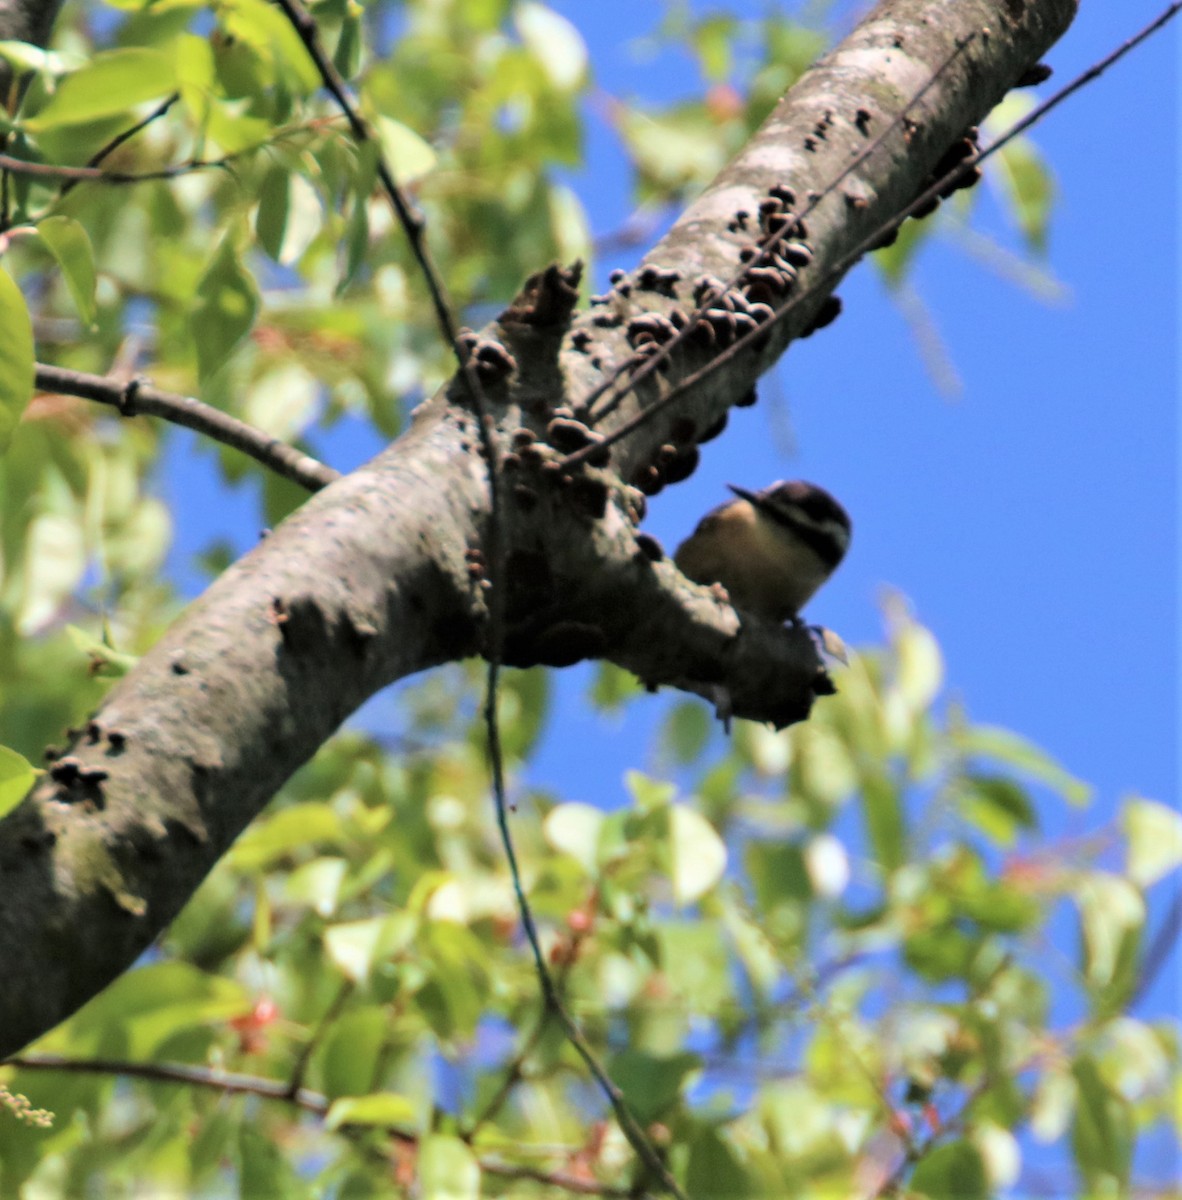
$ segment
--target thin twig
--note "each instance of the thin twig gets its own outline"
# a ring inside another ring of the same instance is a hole
[[[525,1063],[540,1041],[554,1015],[553,1010],[544,1005],[536,1023],[514,1055],[496,1091],[480,1112],[467,1126],[462,1136],[468,1140],[498,1112],[518,1082],[523,1078]],[[575,931],[572,936],[568,952],[555,979],[555,988],[560,996],[564,995],[566,982],[577,956],[579,945],[588,935],[588,931]]]
[[[326,1117],[332,1102],[323,1094],[301,1087],[294,1092],[283,1081],[179,1063],[145,1063],[108,1059],[76,1059],[44,1053],[7,1058],[1,1065],[23,1070],[54,1071],[81,1074],[119,1075],[154,1082],[198,1086],[230,1094],[251,1095],[264,1099],[289,1103],[320,1118]],[[614,1200],[624,1200],[635,1195],[635,1191],[580,1179],[562,1172],[548,1172],[543,1169],[496,1160],[479,1160],[481,1172],[503,1178],[529,1180],[553,1186],[575,1194],[604,1196]],[[417,1145],[420,1137],[414,1132],[394,1126],[384,1126],[382,1131],[395,1140],[407,1145]]]
[[[629,369],[630,363],[626,361],[575,406],[577,410],[588,411],[598,398],[610,389],[614,389],[600,409],[589,414],[589,420],[596,423],[609,415],[636,386],[655,371],[679,347],[690,339],[699,320],[703,318],[715,300],[741,284],[750,269],[768,261],[779,245],[791,237],[794,226],[790,223],[760,246],[760,253],[720,287],[707,289],[681,332],[664,344],[633,373],[624,387],[617,387],[618,379]],[[849,175],[872,157],[976,37],[972,32],[966,39],[957,42],[954,50],[898,112],[887,126],[820,192],[810,196],[806,205],[796,217],[799,221],[810,215],[823,200],[835,191]]]
[[[83,182],[96,182],[121,185],[172,179],[197,170],[227,167],[234,159],[260,147],[251,147],[249,151],[238,151],[216,160],[192,160],[145,172],[131,172],[111,171],[89,166],[70,166],[30,161],[0,153],[0,171],[40,178],[63,180],[71,187]]]
[[[775,310],[771,318],[738,338],[700,369],[684,377],[658,400],[605,436],[601,442],[567,456],[560,464],[563,470],[571,470],[590,456],[628,436],[686,392],[719,370],[745,350],[757,339],[765,337],[770,327],[834,282],[869,250],[912,215],[1034,124],[1086,83],[1097,77],[1173,17],[1182,7],[1182,0],[1176,0],[1164,13],[1102,60],[1088,69],[1010,128],[987,147],[971,154],[892,217],[884,222],[829,268],[806,290],[791,298]]]
[[[1140,977],[1126,1008],[1131,1012],[1136,1008],[1152,986],[1177,943],[1182,927],[1182,890],[1176,890],[1169,909],[1145,952]]]
[[[647,1135],[632,1112],[623,1094],[598,1061],[580,1029],[563,1004],[552,976],[546,963],[533,913],[525,894],[508,819],[508,807],[505,790],[503,758],[495,707],[497,666],[494,661],[489,667],[489,686],[484,710],[498,826],[508,862],[517,903],[533,958],[544,1002],[559,1020],[569,1041],[581,1058],[610,1104],[621,1130],[643,1163],[661,1183],[667,1192],[679,1200],[686,1200],[685,1195],[659,1156]]]
[[[117,135],[92,155],[87,164],[91,168],[96,168],[117,149],[139,133],[149,125],[166,114],[180,98],[180,92],[175,92],[167,97],[148,114],[129,128]],[[61,189],[61,197],[67,194],[81,181],[72,179],[66,181]]]
[[[355,985],[352,980],[346,979],[342,983],[336,995],[317,1023],[315,1028],[300,1052],[293,1067],[288,1088],[289,1095],[296,1096],[302,1089],[308,1065],[312,1055],[323,1039],[331,1024],[340,1013],[348,999],[355,989]]]
[[[293,1094],[284,1081],[180,1063],[144,1063],[111,1059],[75,1059],[49,1052],[6,1058],[1,1065],[26,1070],[60,1071],[73,1073],[122,1075],[155,1082],[178,1083],[214,1089],[233,1094],[253,1095],[262,1098],[289,1102],[306,1111],[322,1116],[327,1114],[331,1103],[326,1096],[306,1088],[301,1088]],[[414,1135],[394,1129],[393,1135],[408,1141],[415,1141]]]
[[[383,156],[379,153],[377,163],[378,178],[405,232],[428,289],[438,323],[463,366],[465,358],[456,342],[457,330],[445,288],[425,241],[425,221],[421,213],[399,186]],[[298,35],[317,69],[323,83],[348,121],[354,137],[359,143],[374,142],[374,137],[347,85],[321,44],[315,19],[294,0],[274,0]]]
[[[35,369],[35,385],[43,391],[71,395],[112,406],[128,417],[141,414],[156,416],[193,430],[240,451],[282,476],[314,493],[340,477],[338,472],[292,446],[234,417],[193,398],[160,390],[145,382],[134,380],[126,384],[104,377],[38,363]]]

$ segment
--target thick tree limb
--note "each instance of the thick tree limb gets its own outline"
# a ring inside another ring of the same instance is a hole
[[[0,831],[0,1053],[9,1053],[64,1018],[134,960],[172,918],[229,844],[281,785],[367,697],[397,678],[486,649],[488,611],[481,564],[489,530],[489,492],[480,435],[460,378],[421,410],[408,434],[365,467],[324,489],[210,588],[127,677]],[[652,491],[692,469],[701,442],[817,312],[820,294],[774,329],[763,346],[740,355],[615,447],[613,463],[564,470],[561,459],[590,436],[556,408],[572,407],[641,344],[635,321],[692,309],[692,281],[699,273],[729,278],[752,236],[735,214],[756,213],[774,188],[819,193],[972,32],[976,37],[898,131],[811,214],[800,287],[918,193],[942,155],[1064,31],[1074,11],[1073,0],[893,0],[880,7],[797,85],[753,140],[647,258],[649,268],[591,312],[571,317],[571,279],[553,268],[535,279],[492,328],[469,344],[505,454],[505,662],[562,664],[589,656],[610,657],[649,681],[718,694],[734,713],[781,724],[803,718],[824,680],[810,635],[748,620],[680,574],[634,531],[643,500],[631,482]],[[692,341],[673,355],[669,374],[641,385],[602,425],[606,432],[711,358],[712,346]]]

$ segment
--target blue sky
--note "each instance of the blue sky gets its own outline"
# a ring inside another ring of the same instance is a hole
[[[795,346],[761,388],[761,405],[734,413],[728,433],[708,447],[697,475],[652,503],[647,527],[671,548],[707,509],[724,500],[727,480],[757,487],[781,477],[805,476],[829,487],[854,516],[855,534],[851,556],[807,612],[854,644],[881,639],[880,593],[887,585],[902,591],[939,640],[946,658],[948,687],[979,721],[1007,726],[1033,739],[1098,790],[1095,805],[1082,816],[1043,806],[1048,837],[1102,825],[1130,791],[1174,803],[1178,788],[1178,281],[1177,29],[1172,26],[1069,101],[1032,132],[1055,174],[1057,193],[1046,266],[1066,289],[1061,303],[1043,304],[942,237],[929,239],[912,275],[964,387],[955,400],[939,394],[923,363],[913,333],[865,262],[840,286],[845,315],[822,334]],[[623,799],[623,771],[643,762],[663,703],[632,707],[627,730],[592,716],[582,703],[588,672],[576,669],[560,679],[554,722],[530,778],[576,798],[613,806]],[[629,46],[655,23],[660,7],[621,0],[553,0],[587,38],[598,86],[614,94],[667,99],[701,90],[694,64],[682,54],[643,60]],[[222,496],[206,474],[209,459],[185,454],[178,438],[169,492],[177,502],[177,568],[230,522],[241,523],[235,540],[253,543],[259,518],[241,491]],[[1160,7],[1138,0],[1121,5],[1085,4],[1071,32],[1047,55],[1056,75],[1037,92],[1041,99],[1139,29]],[[599,235],[617,229],[632,210],[624,161],[611,131],[592,113],[587,168],[572,178]],[[1177,952],[1140,1010],[1142,1016],[1178,1008]],[[981,196],[981,228],[1012,248],[1019,242],[998,204]],[[337,440],[332,464],[346,468],[377,447]],[[764,4],[735,0],[714,5],[755,16]],[[599,263],[602,273],[632,259]]]

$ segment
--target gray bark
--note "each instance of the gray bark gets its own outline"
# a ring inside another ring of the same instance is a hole
[[[488,593],[473,573],[471,551],[488,543],[489,495],[476,424],[455,380],[417,414],[411,431],[372,462],[318,494],[211,587],[111,694],[50,773],[0,826],[0,1054],[11,1053],[73,1012],[125,968],[165,928],[229,844],[283,783],[367,697],[396,679],[488,648]],[[493,332],[517,359],[513,373],[486,381],[502,447],[523,427],[544,439],[553,408],[574,403],[629,354],[628,325],[638,315],[691,309],[691,281],[702,273],[729,279],[751,234],[733,226],[736,211],[756,212],[773,187],[786,184],[801,198],[824,189],[949,58],[957,39],[976,36],[883,149],[860,167],[807,219],[814,262],[800,273],[805,286],[916,195],[945,150],[988,111],[1068,27],[1075,0],[889,0],[800,80],[745,149],[645,259],[680,276],[670,295],[638,286],[591,312],[530,322],[508,311]],[[506,471],[502,520],[508,563],[504,643],[507,661],[560,664],[591,655],[613,659],[649,682],[725,695],[734,712],[783,724],[804,717],[824,677],[809,633],[746,620],[637,544],[638,480],[655,487],[672,446],[682,460],[806,326],[825,297],[819,293],[775,328],[760,349],[746,351],[615,447],[611,466],[562,471],[549,447],[531,451]],[[675,355],[670,372],[643,386],[600,427],[608,432],[711,357],[712,347],[691,344]]]

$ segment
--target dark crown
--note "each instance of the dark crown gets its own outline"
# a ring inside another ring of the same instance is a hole
[[[844,507],[825,489],[804,480],[779,481],[755,493],[732,485],[728,485],[733,492],[749,502],[770,519],[792,531],[811,546],[830,566],[835,566],[844,555],[850,541],[852,523]]]

